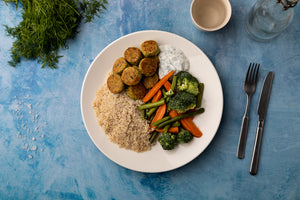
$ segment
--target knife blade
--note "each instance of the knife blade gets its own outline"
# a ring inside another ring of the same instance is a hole
[[[273,72],[269,72],[266,77],[264,82],[261,94],[257,111],[258,117],[259,115],[259,120],[264,120],[266,116],[269,100],[270,95],[271,93],[271,89],[274,76],[274,74]]]
[[[269,72],[266,77],[264,81],[263,87],[261,93],[257,111],[258,117],[258,123],[257,125],[256,136],[253,151],[250,168],[250,173],[251,175],[255,175],[257,174],[259,158],[260,151],[262,138],[264,123],[266,117],[271,91],[274,76],[274,72]]]

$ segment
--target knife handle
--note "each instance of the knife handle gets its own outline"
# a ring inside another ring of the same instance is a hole
[[[257,174],[259,159],[261,145],[262,139],[263,128],[264,122],[260,120],[258,123],[257,128],[255,141],[253,151],[251,163],[250,168],[250,173],[251,175],[255,175]]]
[[[240,159],[244,158],[246,142],[247,138],[248,127],[249,117],[245,114],[243,118],[241,129],[239,140],[237,152],[237,157]]]

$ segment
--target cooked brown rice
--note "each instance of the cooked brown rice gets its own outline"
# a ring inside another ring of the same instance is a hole
[[[95,111],[98,122],[111,141],[119,145],[119,147],[132,150],[137,152],[141,152],[145,151],[150,150],[151,146],[149,140],[149,125],[146,121],[142,119],[142,114],[137,108],[137,106],[142,104],[142,100],[134,100],[128,97],[125,91],[118,94],[114,94],[110,92],[106,84],[105,84],[100,87],[96,94],[96,97],[93,103],[93,107]]]

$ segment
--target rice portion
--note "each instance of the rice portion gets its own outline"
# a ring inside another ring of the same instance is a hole
[[[142,104],[142,100],[133,100],[127,96],[126,92],[122,92],[118,94],[114,94],[110,92],[106,84],[103,84],[96,93],[96,97],[93,103],[93,108],[95,111],[98,122],[111,141],[119,145],[119,147],[135,151],[136,152],[142,152],[150,150],[151,146],[149,140],[150,135],[149,132],[149,125],[146,120],[142,120],[142,112],[136,107]]]

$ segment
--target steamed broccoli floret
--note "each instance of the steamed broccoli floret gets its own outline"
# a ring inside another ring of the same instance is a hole
[[[185,130],[181,130],[177,135],[177,141],[181,143],[186,143],[190,142],[193,138],[193,136],[189,131]]]
[[[164,150],[170,150],[174,149],[177,144],[178,144],[177,137],[175,134],[170,133],[166,132],[168,133],[163,133],[158,139],[159,142]]]
[[[170,98],[168,105],[170,109],[175,110],[179,113],[183,113],[191,109],[195,108],[196,104],[196,96],[193,95],[187,92],[183,91],[178,91],[175,95]]]
[[[165,93],[165,97],[169,97],[175,94],[174,93],[174,92],[171,88],[169,91]]]
[[[197,95],[199,92],[198,86],[199,84],[198,80],[193,76],[189,73],[185,71],[181,71],[176,75],[177,77],[177,83],[176,85],[178,90],[181,91],[185,91],[194,95]]]

